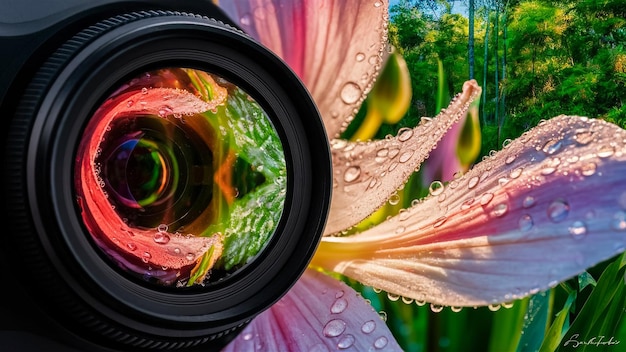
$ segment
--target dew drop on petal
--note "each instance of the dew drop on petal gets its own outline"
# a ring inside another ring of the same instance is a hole
[[[581,167],[581,173],[585,176],[591,176],[595,174],[597,167],[595,163],[591,162]]]
[[[131,251],[135,251],[137,248],[136,244],[132,243],[128,243],[127,246],[127,248]]]
[[[388,298],[390,301],[394,301],[394,302],[399,300],[400,296],[395,294],[389,293],[387,294]]]
[[[459,312],[462,310],[462,307],[458,306],[451,306],[450,308],[452,312],[458,313]]]
[[[522,204],[524,208],[528,208],[532,207],[535,203],[535,198],[532,196],[528,196],[526,197],[525,197]]]
[[[374,347],[378,349],[381,349],[387,346],[388,342],[388,340],[385,336],[381,336],[374,341]]]
[[[551,140],[546,143],[543,148],[543,152],[548,155],[552,155],[559,151],[561,148],[562,144],[561,140],[560,140],[554,139],[556,140]]]
[[[468,188],[471,189],[475,187],[479,182],[479,177],[477,176],[475,176],[471,178],[468,183]]]
[[[520,219],[518,223],[521,231],[529,231],[534,226],[534,222],[531,216],[527,214],[524,214]]]
[[[332,314],[337,314],[341,313],[346,309],[348,305],[348,301],[346,299],[342,298],[338,298],[332,305],[330,309],[330,310]]]
[[[587,234],[587,227],[585,223],[581,221],[574,221],[568,229],[573,238],[578,239],[582,238],[583,237]]]
[[[433,304],[431,304],[430,307],[431,311],[437,313],[443,311],[444,307],[443,305]]]
[[[252,339],[253,338],[253,334],[251,333],[246,333],[241,337],[246,341],[248,341]]]
[[[490,203],[494,196],[494,194],[492,193],[486,193],[481,196],[480,203],[483,207],[484,206]]]
[[[406,304],[409,304],[413,303],[414,299],[409,297],[404,297],[404,295],[402,298],[402,302]]]
[[[429,191],[431,195],[438,195],[442,193],[444,189],[444,186],[442,182],[440,181],[434,181],[430,184],[429,189]]]
[[[170,238],[168,234],[160,231],[155,234],[153,238],[155,243],[160,244],[167,244],[170,240]]]
[[[496,217],[501,217],[505,215],[507,213],[508,209],[508,205],[505,203],[501,203],[497,205],[496,205],[492,211],[492,215]]]
[[[442,216],[436,220],[433,225],[434,228],[437,228],[441,226],[447,221],[447,217],[446,216]]]
[[[348,168],[347,168],[344,174],[344,180],[346,183],[350,183],[356,181],[359,177],[361,173],[361,168],[358,166],[352,166]]]
[[[353,346],[355,342],[355,337],[351,334],[346,334],[339,340],[337,344],[337,348],[342,349],[347,349]]]
[[[193,253],[187,253],[186,258],[186,259],[190,261],[193,260],[194,260],[195,256]]]
[[[405,128],[401,128],[398,132],[398,140],[402,142],[404,142],[411,138],[413,135],[413,131],[411,128],[403,127]]]
[[[245,26],[249,26],[251,23],[251,18],[250,14],[244,14],[240,19],[240,23]]]
[[[570,207],[568,203],[561,199],[559,199],[552,202],[549,206],[547,210],[547,214],[550,220],[556,223],[560,222],[567,218],[569,214]]]
[[[375,1],[374,3],[374,7],[378,7],[377,8],[382,6],[382,2],[380,1]]]
[[[375,329],[376,327],[376,323],[372,320],[370,320],[366,322],[361,326],[361,331],[366,334],[372,333]]]
[[[396,192],[389,196],[389,200],[388,201],[390,205],[398,205],[396,204],[400,203],[400,195]]]
[[[344,332],[346,328],[346,324],[343,320],[339,319],[334,319],[327,322],[322,331],[325,337],[335,337],[340,335]]]
[[[168,230],[168,225],[164,224],[160,224],[157,228],[157,231],[162,233],[163,232],[167,232]]]
[[[415,304],[418,306],[424,306],[426,304],[425,300],[415,300]]]
[[[343,290],[339,290],[339,291],[335,293],[335,298],[339,299],[340,298],[344,296],[345,292]]]
[[[513,170],[512,170],[509,175],[510,178],[515,179],[519,177],[522,174],[523,168],[517,168]]]
[[[494,311],[494,312],[499,310],[501,307],[501,305],[499,304],[490,304],[488,307],[488,308],[490,311]]]
[[[515,155],[512,155],[508,156],[505,160],[505,164],[509,165],[510,164],[514,162],[516,158],[516,156]]]
[[[148,252],[144,252],[142,256],[142,261],[145,263],[147,263],[152,257],[150,253]]]
[[[361,62],[365,60],[366,56],[364,53],[360,52],[356,54],[356,60],[357,62]]]
[[[386,311],[381,311],[378,313],[380,318],[385,322],[387,321],[388,317],[388,316]]]
[[[399,160],[400,163],[405,163],[410,160],[414,153],[414,151],[413,150],[409,150],[400,155]]]
[[[352,104],[357,102],[361,97],[362,91],[358,84],[351,82],[347,82],[343,87],[341,91],[341,98],[344,103],[348,104]]]
[[[587,130],[581,129],[579,130],[578,130],[574,137],[574,138],[578,144],[584,145],[589,144],[593,139],[593,132]]]
[[[148,89],[145,87],[143,87],[141,91],[142,94],[145,95],[148,93]]]

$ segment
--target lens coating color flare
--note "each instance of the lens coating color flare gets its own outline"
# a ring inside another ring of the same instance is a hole
[[[256,101],[240,88],[218,76],[203,71],[183,68],[169,68],[145,73],[120,86],[97,110],[87,125],[78,148],[75,166],[75,190],[83,222],[97,247],[123,271],[154,284],[179,287],[210,284],[231,275],[252,260],[265,246],[279,223],[283,210],[286,191],[286,169],[284,153],[279,137],[270,120]]]

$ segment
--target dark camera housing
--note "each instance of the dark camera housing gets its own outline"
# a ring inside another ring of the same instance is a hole
[[[207,0],[67,0],[57,1],[23,0],[11,7],[4,3],[0,8],[0,68],[0,115],[2,119],[2,186],[4,235],[0,247],[0,263],[5,270],[4,299],[1,305],[0,330],[29,332],[83,350],[189,349],[201,346],[202,350],[219,349],[253,318],[284,295],[305,270],[322,234],[329,206],[332,185],[331,164],[326,135],[318,112],[306,89],[294,73],[271,52],[240,31],[220,10]],[[80,218],[73,186],[73,171],[77,145],[81,132],[96,108],[120,84],[137,73],[170,66],[194,68],[215,73],[249,92],[266,112],[281,139],[287,167],[287,187],[283,214],[272,237],[253,262],[231,278],[205,289],[173,290],[161,289],[130,279],[108,264],[94,247]]]

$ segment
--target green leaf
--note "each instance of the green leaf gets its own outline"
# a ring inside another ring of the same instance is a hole
[[[548,331],[540,348],[540,352],[547,352],[554,351],[558,346],[562,338],[569,328],[569,312],[573,303],[577,297],[576,291],[570,292],[562,310],[558,312]]]
[[[609,345],[611,338],[616,339],[615,334],[623,317],[626,294],[624,287],[624,275],[626,268],[623,254],[614,260],[604,271],[597,282],[596,286],[575,319],[569,330],[561,341],[558,351],[595,351],[608,349],[614,345]]]
[[[538,351],[543,341],[548,323],[548,318],[550,314],[552,306],[553,294],[552,290],[536,294],[529,299],[528,308],[524,317],[524,321],[520,340],[517,349],[518,352],[529,351]]]

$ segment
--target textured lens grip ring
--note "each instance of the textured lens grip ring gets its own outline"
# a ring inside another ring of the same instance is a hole
[[[11,224],[11,228],[20,236],[12,236],[11,240],[19,250],[13,259],[28,268],[27,273],[38,273],[36,280],[25,280],[33,291],[45,286],[48,305],[63,313],[66,325],[70,320],[72,325],[81,327],[97,339],[104,338],[115,343],[121,348],[127,347],[153,349],[177,349],[194,347],[209,342],[233,336],[233,332],[240,330],[246,325],[247,321],[224,331],[208,336],[177,341],[173,339],[160,339],[156,336],[142,336],[142,333],[130,333],[119,328],[88,305],[60,278],[38,236],[37,227],[33,224],[29,200],[26,164],[30,136],[36,115],[46,93],[66,63],[70,61],[79,51],[104,34],[114,29],[135,21],[148,18],[174,15],[201,18],[245,35],[239,30],[222,22],[203,16],[181,12],[163,11],[144,11],[120,15],[104,20],[81,31],[66,42],[44,62],[25,90],[16,110],[7,138],[5,157],[4,189],[7,199],[7,219]],[[209,347],[203,345],[204,351]]]

